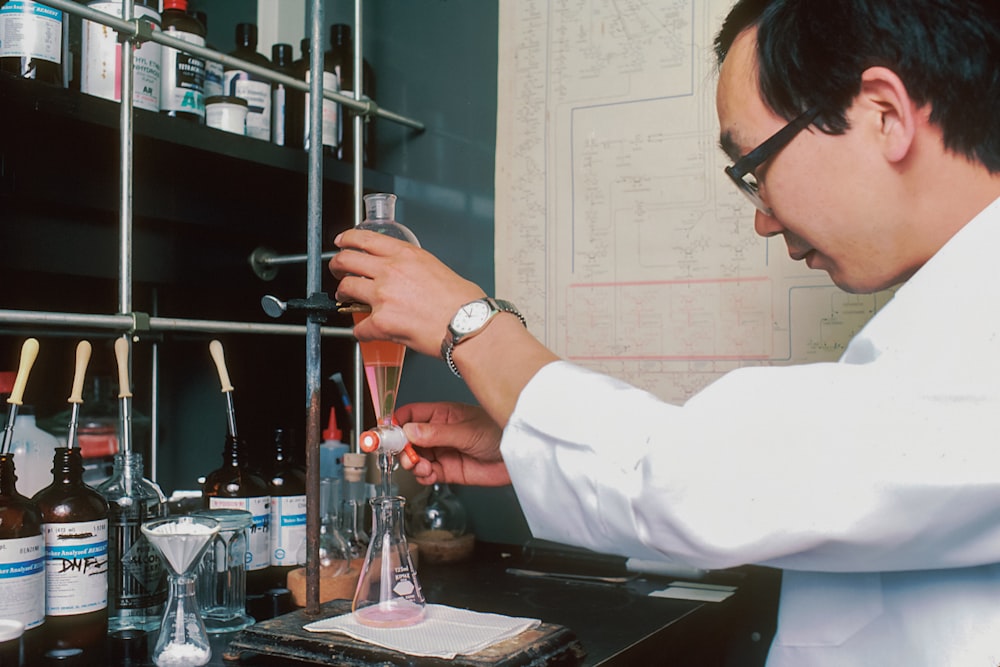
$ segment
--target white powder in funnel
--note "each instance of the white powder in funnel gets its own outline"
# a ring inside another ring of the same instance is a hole
[[[199,535],[210,534],[216,530],[213,528],[202,524],[191,522],[174,522],[170,523],[165,523],[152,529],[151,532],[158,534],[169,535]]]

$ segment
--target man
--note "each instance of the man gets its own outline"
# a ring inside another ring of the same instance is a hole
[[[851,343],[839,363],[743,369],[727,374],[679,408],[641,391],[560,360],[528,334],[516,316],[503,311],[480,324],[475,306],[459,309],[484,294],[425,252],[375,235],[348,230],[336,242],[368,253],[338,253],[330,269],[342,278],[337,297],[371,303],[374,314],[354,330],[360,339],[388,338],[430,355],[443,354],[466,381],[482,407],[436,404],[405,405],[396,414],[422,457],[412,469],[420,480],[478,484],[513,484],[534,535],[634,557],[675,559],[708,569],[754,563],[784,568],[778,630],[767,661],[771,667],[814,665],[999,665],[1000,656],[1000,287],[990,258],[1000,243],[1000,83],[1000,5],[992,0],[827,0],[741,0],[731,11],[715,43],[720,66],[717,101],[722,147],[736,163],[726,171],[756,205],[755,228],[762,235],[783,235],[791,257],[828,273],[845,290],[866,293],[906,282]]]

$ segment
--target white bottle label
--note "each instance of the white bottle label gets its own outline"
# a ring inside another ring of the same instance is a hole
[[[81,92],[115,101],[120,101],[121,83],[121,44],[115,29],[84,19],[81,38]],[[133,102],[136,107],[156,111],[160,109],[162,48],[160,44],[149,40],[139,44],[134,53]],[[120,18],[122,13],[122,2],[91,2],[88,7]],[[157,31],[160,21],[158,12],[143,5],[135,4],[135,17],[148,19]]]
[[[204,88],[205,97],[219,96],[223,95],[224,66],[220,63],[215,61],[206,61]]]
[[[247,511],[252,515],[252,523],[248,529],[248,544],[246,570],[251,571],[263,569],[270,565],[270,541],[269,530],[270,513],[269,506],[271,497],[263,496],[262,497],[236,498],[209,497],[209,509],[235,509]]]
[[[160,110],[174,112],[185,112],[204,117],[205,113],[204,94],[205,64],[204,60],[168,47],[163,47]],[[204,38],[194,34],[167,28],[166,33],[170,36],[198,46],[205,46]]]
[[[277,145],[286,146],[285,127],[287,91],[283,84],[276,84],[272,90],[272,106],[271,141]]]
[[[303,565],[305,560],[299,560],[300,551],[304,554],[303,546],[306,538],[306,495],[297,495],[295,496],[272,496],[270,521],[271,529],[271,564],[280,566]]]
[[[45,570],[44,559],[45,541],[42,535],[23,538],[0,539],[0,618],[12,619],[22,622],[28,630],[43,623],[45,612]]]
[[[255,138],[269,141],[271,137],[271,85],[267,82],[251,80],[246,72],[239,70],[230,70],[225,72],[224,79],[224,94],[241,98],[248,102],[248,111],[246,121],[246,135]]]
[[[62,41],[62,12],[40,3],[23,0],[8,0],[0,9],[0,57],[23,57],[48,61],[57,64],[61,63]]]
[[[339,127],[338,122],[339,105],[335,102],[324,97],[322,104],[322,128],[323,144],[336,148],[338,144]],[[310,126],[310,95],[307,91],[305,95],[304,126],[304,147],[308,150],[309,146]],[[323,88],[325,89],[339,92],[339,81],[335,73],[329,72],[323,72]],[[310,72],[307,71],[305,78],[307,85],[310,81]]]
[[[53,616],[77,615],[107,608],[108,578],[108,519],[95,521],[44,524],[46,588],[46,614]]]

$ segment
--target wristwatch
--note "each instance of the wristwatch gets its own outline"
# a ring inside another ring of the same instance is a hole
[[[465,304],[459,309],[450,322],[445,336],[441,344],[441,354],[451,370],[460,379],[461,375],[452,357],[454,347],[463,341],[473,337],[482,331],[499,312],[507,312],[513,314],[521,321],[522,325],[527,326],[525,319],[512,303],[506,301],[489,297],[485,297]]]

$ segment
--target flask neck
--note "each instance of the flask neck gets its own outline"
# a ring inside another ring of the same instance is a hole
[[[8,453],[0,455],[0,496],[11,496],[17,494],[15,468],[13,458],[13,454]]]
[[[142,479],[144,475],[142,454],[130,451],[122,451],[115,455],[114,462],[114,473],[123,480],[126,485],[137,483]]]
[[[228,467],[239,468],[246,467],[247,463],[245,449],[245,442],[240,438],[227,435],[223,453],[223,463],[224,467]]]
[[[81,454],[78,448],[57,447],[53,459],[53,482],[70,484],[75,483],[82,483],[82,478],[84,469]]]

